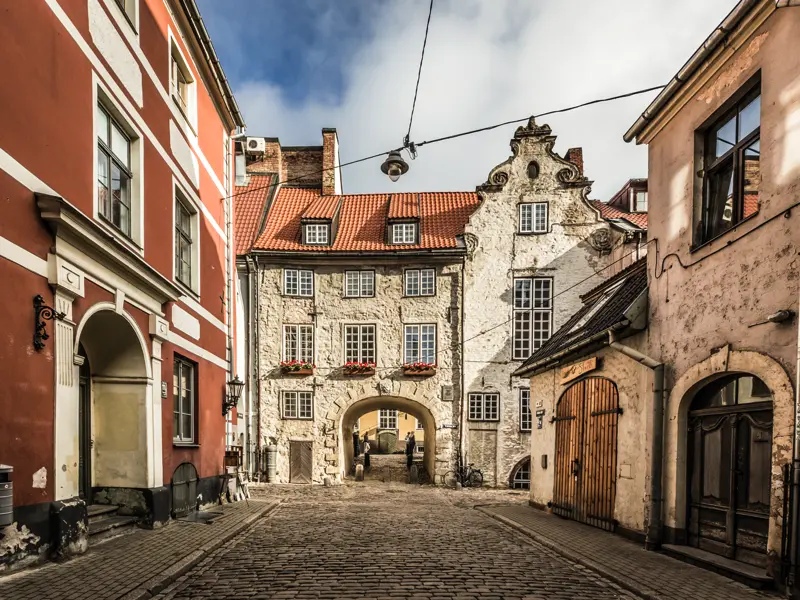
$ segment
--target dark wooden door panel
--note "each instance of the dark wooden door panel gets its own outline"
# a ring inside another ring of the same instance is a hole
[[[312,441],[292,441],[290,444],[290,482],[306,484],[311,483],[313,466],[312,461]]]

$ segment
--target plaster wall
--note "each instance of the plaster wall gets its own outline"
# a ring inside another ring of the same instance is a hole
[[[590,355],[584,356],[534,376],[530,379],[532,411],[545,410],[542,429],[536,429],[536,416],[531,437],[531,501],[534,505],[545,506],[552,500],[555,471],[555,438],[556,424],[551,422],[560,398],[577,380],[560,384],[561,368],[592,356],[598,357],[599,368],[587,374],[588,377],[603,377],[615,383],[623,413],[618,417],[617,432],[616,496],[613,516],[623,528],[644,533],[649,499],[650,440],[652,433],[652,395],[653,375],[651,370],[611,348],[606,347]],[[646,345],[645,333],[621,341],[626,345],[639,349]],[[547,455],[546,469],[542,465],[542,455]]]
[[[431,414],[426,434],[446,424],[459,424],[460,370],[460,327],[461,263],[409,263],[366,265],[360,263],[318,264],[314,266],[315,297],[311,299],[282,296],[283,265],[263,263],[259,271],[259,355],[261,378],[261,433],[264,441],[275,440],[278,446],[277,477],[279,482],[289,482],[289,441],[303,439],[313,441],[313,482],[320,483],[326,474],[339,478],[350,469],[343,453],[343,445],[352,451],[352,425],[359,416],[380,408],[395,408],[422,418],[426,412]],[[437,373],[430,377],[410,377],[403,375],[403,324],[434,322],[437,326]],[[315,335],[314,361],[317,367],[313,376],[301,377],[282,374],[279,367],[282,356],[282,328],[283,324],[313,324]],[[344,324],[376,324],[377,366],[375,376],[345,376],[342,372],[344,357]],[[436,295],[432,297],[404,297],[403,292],[403,268],[436,266]],[[281,419],[281,392],[290,390],[314,391],[314,418],[310,420]],[[371,298],[344,298],[344,271],[360,268],[375,269],[375,295]],[[436,463],[426,463],[437,471],[451,468],[452,453],[458,444],[458,429],[440,429],[436,434]],[[350,407],[364,399],[386,396],[386,406],[374,402],[349,412]]]
[[[507,485],[512,470],[530,451],[530,433],[520,431],[520,389],[529,387],[527,379],[513,378],[512,374],[522,363],[512,359],[514,277],[553,277],[553,313],[551,333],[556,331],[581,305],[579,296],[601,282],[605,276],[594,274],[609,264],[609,253],[619,238],[586,200],[590,184],[576,166],[555,154],[552,149],[556,139],[547,127],[530,122],[527,127],[520,127],[511,142],[512,156],[490,173],[488,182],[478,188],[483,201],[468,223],[465,236],[470,253],[466,268],[466,286],[464,320],[465,352],[465,393],[485,391],[500,392],[499,422],[468,422],[467,458],[482,470],[487,484]],[[529,202],[548,202],[548,232],[540,234],[519,234],[519,204]],[[536,177],[529,177],[530,163],[537,163]]]
[[[687,83],[686,93],[669,105],[664,112],[637,140],[649,144],[650,234],[656,245],[648,254],[650,307],[651,353],[661,357],[666,365],[667,405],[665,475],[665,526],[679,531],[685,526],[685,415],[695,387],[711,380],[720,370],[752,373],[762,378],[774,394],[773,492],[768,550],[773,556],[780,551],[781,467],[791,459],[792,425],[791,389],[796,373],[797,323],[757,324],[779,309],[798,309],[798,250],[800,230],[797,225],[800,184],[800,55],[786,51],[800,36],[800,12],[774,9],[774,3],[764,2],[750,14],[698,74]],[[737,92],[753,82],[760,75],[761,100],[759,212],[717,238],[694,249],[701,240],[694,237],[702,194],[702,181],[697,174],[703,168],[700,145],[704,128]],[[727,357],[741,351],[750,361],[738,360],[735,369]]]

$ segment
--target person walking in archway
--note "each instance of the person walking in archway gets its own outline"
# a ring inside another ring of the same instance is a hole
[[[360,441],[359,434],[356,430],[353,433],[353,442],[354,458],[358,457],[360,454]]]
[[[370,467],[370,451],[371,447],[369,442],[368,433],[364,433],[364,440],[362,449],[364,454],[364,470],[368,471]]]
[[[405,450],[407,461],[407,469],[410,470],[413,462],[413,456],[416,446],[415,435],[412,431],[406,440],[406,446]]]

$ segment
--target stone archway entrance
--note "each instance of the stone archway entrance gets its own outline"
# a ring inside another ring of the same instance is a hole
[[[147,410],[152,385],[146,348],[138,331],[128,318],[111,310],[99,309],[87,315],[79,328],[76,342],[79,352],[75,354],[84,357],[84,366],[81,371],[84,399],[82,414],[84,443],[79,449],[81,465],[85,465],[83,480],[84,496],[88,504],[95,502],[102,489],[105,503],[115,504],[114,496],[125,497],[125,489],[149,488]]]
[[[352,443],[354,426],[360,417],[377,410],[394,410],[409,414],[418,419],[424,432],[425,440],[423,455],[423,464],[432,482],[436,474],[436,423],[433,415],[428,408],[418,402],[407,398],[394,396],[374,396],[362,399],[352,404],[345,410],[340,419],[339,454],[341,461],[342,476],[346,475],[349,471],[354,459],[354,447]]]

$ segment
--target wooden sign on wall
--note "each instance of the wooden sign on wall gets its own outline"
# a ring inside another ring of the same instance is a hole
[[[592,357],[581,362],[570,365],[561,369],[561,383],[563,384],[573,380],[597,368],[597,357]]]

